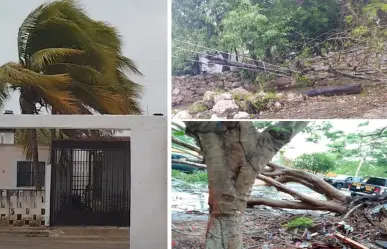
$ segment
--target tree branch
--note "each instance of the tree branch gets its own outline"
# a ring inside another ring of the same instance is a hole
[[[193,154],[195,153],[189,150],[183,149],[182,149],[172,145],[172,149],[175,150],[176,150],[181,153],[189,154],[189,155],[194,157],[201,161],[203,160],[203,157],[199,155],[195,154]]]
[[[281,183],[278,182],[271,178],[260,174],[260,175],[257,176],[257,178],[266,182],[275,187],[282,192],[289,194],[298,199],[302,201],[307,203],[314,204],[316,203],[316,200],[309,197],[294,190],[287,187]]]
[[[338,203],[334,203],[326,201],[324,202],[319,203],[319,205],[311,204],[302,202],[292,201],[280,200],[276,200],[265,198],[257,198],[259,199],[249,200],[248,203],[248,207],[252,207],[258,205],[262,205],[271,207],[276,208],[297,209],[308,210],[314,210],[329,211],[338,213],[342,213],[345,212],[346,208]]]
[[[172,163],[176,163],[183,164],[194,167],[200,169],[207,169],[207,166],[205,164],[201,164],[188,161],[184,160],[172,159]]]
[[[263,171],[262,174],[269,177],[278,177],[278,181],[283,183],[290,182],[296,182],[304,185],[308,187],[316,192],[325,196],[329,199],[333,199],[345,202],[350,200],[351,198],[345,195],[329,184],[322,179],[310,173],[300,170],[294,169],[290,169],[280,165],[271,162],[267,164],[270,169]]]
[[[189,149],[198,153],[201,155],[202,153],[201,149],[198,147],[193,145],[180,140],[172,136],[172,142],[179,145]]]

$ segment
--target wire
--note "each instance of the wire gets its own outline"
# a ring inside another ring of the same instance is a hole
[[[256,69],[249,68],[245,67],[233,66],[231,66],[229,67],[244,69],[251,71],[258,72],[264,72],[270,74],[278,75],[280,73],[276,73],[268,71],[267,71]],[[186,61],[197,62],[198,62],[207,66],[211,67],[212,66],[204,62],[197,60],[189,59],[185,59]],[[171,57],[181,59],[177,56],[171,56]],[[221,65],[223,64],[219,64],[217,65]],[[214,64],[216,64],[215,62]]]
[[[232,54],[227,52],[222,51],[210,48],[196,44],[180,40],[176,39],[172,39],[172,41],[174,41],[187,44],[193,46],[203,48],[207,50],[214,51],[216,52],[225,54],[230,55],[239,56],[237,57],[248,59],[253,61],[262,63],[275,67],[282,68],[282,67],[272,64],[259,60],[253,59],[253,58],[241,55]]]
[[[253,67],[259,67],[259,66],[243,63],[237,62],[240,64],[246,65],[245,67],[241,66],[228,65],[224,65],[219,63],[212,63],[215,64],[226,66],[244,68],[244,69],[253,71],[255,70],[259,72],[264,71],[266,71],[264,72],[271,71],[267,69],[265,65],[263,65],[263,70],[258,68],[250,68]],[[279,70],[281,70],[286,71],[284,72],[278,71],[275,73],[282,74],[287,74],[286,72],[287,72],[300,73],[286,68],[278,67],[276,69],[272,69],[272,71]],[[174,47],[181,50],[185,53],[194,53],[202,55],[208,55],[205,53],[199,52],[192,50],[186,49],[179,47]],[[236,62],[231,60],[222,58],[222,60],[226,61],[227,62]],[[178,58],[177,56],[173,56],[173,57]]]
[[[281,70],[294,73],[299,73],[299,72],[282,67],[274,65],[262,61],[254,60],[263,64],[263,71],[268,71],[266,64],[277,68],[275,68],[271,69],[274,71],[275,70]],[[186,53],[193,53],[201,55],[208,55],[207,53],[195,51],[195,50],[186,49],[178,46],[173,47],[176,48]],[[258,67],[258,66],[245,63],[237,62],[240,64],[248,65],[244,69],[255,70],[251,68],[246,68],[249,66]],[[235,61],[228,59],[223,58],[221,59],[227,62],[235,62]],[[278,71],[278,73],[282,74],[280,73],[286,74],[286,72],[282,72]],[[223,65],[226,66],[234,66],[232,65]],[[234,67],[238,67],[240,66],[236,66]],[[261,72],[261,69],[257,69],[260,70]],[[214,64],[216,64],[215,62]],[[220,63],[219,65],[221,65]]]

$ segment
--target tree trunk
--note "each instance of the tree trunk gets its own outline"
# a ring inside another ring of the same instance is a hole
[[[358,94],[362,92],[363,90],[361,85],[359,84],[351,84],[349,85],[341,86],[325,88],[323,89],[313,89],[306,92],[304,94],[309,97],[319,96],[320,95],[327,96],[331,96],[349,94]]]
[[[42,181],[40,171],[39,162],[38,147],[37,130],[35,129],[31,129],[29,130],[30,134],[31,144],[32,160],[32,164],[34,175],[35,190],[40,191],[42,188]]]
[[[30,129],[28,130],[29,134],[29,140],[31,152],[32,161],[32,165],[34,174],[34,178],[33,180],[35,185],[35,189],[39,192],[42,188],[42,181],[40,173],[39,161],[38,142],[37,130],[35,129]],[[23,98],[21,97],[19,101],[20,101],[20,105],[22,112],[22,114],[36,114],[36,107],[34,102],[32,101],[27,101],[29,96],[22,93]]]
[[[50,148],[49,146],[50,152],[51,152],[52,148],[52,143],[55,139],[56,141],[56,136],[57,134],[56,129],[50,129],[51,139],[50,144]],[[53,163],[51,156],[51,153],[50,154],[49,152],[50,164],[54,164]]]
[[[355,176],[356,177],[359,175],[361,168],[365,160],[364,156],[363,156],[360,161],[356,171]]]
[[[221,54],[224,60],[229,61],[230,61],[231,58],[230,57],[227,51],[226,52],[222,52]],[[222,68],[222,72],[230,71],[230,67],[226,65],[225,64]]]
[[[226,249],[243,248],[242,231],[243,214],[229,215],[222,215],[210,214],[209,218],[207,231],[206,236],[206,249]]]
[[[209,198],[208,201],[210,215],[206,235],[207,249],[241,249],[243,244],[242,241],[242,221],[248,199],[257,174],[262,170],[277,152],[280,149],[289,142],[294,135],[307,125],[307,122],[279,122],[276,127],[267,128],[264,132],[258,133],[252,122],[186,122],[186,133],[191,135],[197,139],[203,153],[205,164],[207,165],[208,175]]]

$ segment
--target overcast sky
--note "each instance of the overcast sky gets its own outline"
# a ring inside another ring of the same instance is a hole
[[[161,113],[167,115],[167,31],[167,0],[161,0],[156,1],[151,0],[79,0],[81,4],[93,19],[101,21],[105,21],[118,28],[123,38],[124,44],[123,51],[124,55],[134,60],[145,77],[131,77],[131,79],[145,87],[145,92],[141,102],[142,107],[146,114],[147,108],[150,116],[154,113]],[[0,46],[0,65],[10,61],[17,61],[17,35],[19,27],[29,13],[41,4],[49,1],[41,0],[2,0],[0,10],[0,29],[1,33]],[[6,104],[4,109],[12,110],[16,113],[20,113],[18,98],[18,94],[14,93],[11,100]]]

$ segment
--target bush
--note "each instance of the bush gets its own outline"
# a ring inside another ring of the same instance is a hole
[[[331,155],[324,153],[313,153],[311,154],[304,154],[296,158],[293,162],[293,166],[296,168],[305,169],[315,174],[318,173],[325,173],[331,170],[335,167],[335,158]]]

